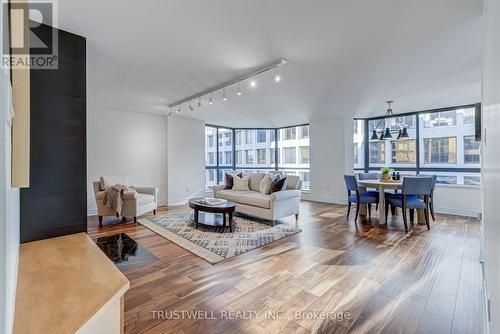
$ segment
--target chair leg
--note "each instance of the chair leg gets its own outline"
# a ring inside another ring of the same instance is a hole
[[[410,214],[410,223],[413,224],[414,222],[414,218],[415,210],[413,209],[411,209],[409,210]]]
[[[124,216],[122,216],[122,222],[126,222],[126,217]]]
[[[99,227],[102,227],[103,216],[98,216],[99,223]]]
[[[376,209],[378,212],[379,204],[379,203],[376,203]]]
[[[428,230],[430,230],[429,213],[429,207],[427,206],[424,213],[426,225]]]
[[[132,218],[134,219],[134,223],[137,224],[137,217],[135,216]]]
[[[356,209],[355,218],[355,222],[356,224],[357,220],[360,208],[360,204],[358,203],[356,203]]]
[[[154,215],[156,215],[156,209],[154,209],[153,212]]]
[[[297,222],[299,219],[299,214],[297,214],[299,213],[295,214],[295,218]]]
[[[389,210],[389,205],[387,202],[385,205],[385,223],[387,226],[387,222]]]
[[[368,216],[370,220],[371,218],[371,203],[370,203],[368,205],[367,203],[368,212]]]
[[[433,205],[433,201],[432,200],[429,204],[431,216],[432,216],[432,220],[435,221],[435,214]]]
[[[407,211],[405,207],[403,209],[402,207],[403,219],[404,224],[405,228],[405,231],[408,232],[407,214],[406,210]]]
[[[390,207],[391,209],[391,213],[394,217],[396,214],[396,207],[391,205]]]
[[[351,208],[351,203],[352,202],[348,201],[348,205],[347,218],[349,218],[349,216]]]

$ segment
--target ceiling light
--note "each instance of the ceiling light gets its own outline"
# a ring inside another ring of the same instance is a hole
[[[212,93],[210,93],[209,102],[210,105],[214,104],[213,103]]]
[[[189,103],[189,109],[190,111],[194,111],[194,109],[191,103],[191,100]]]
[[[243,95],[242,94],[241,90],[240,89],[240,82],[238,82],[238,84],[237,93],[235,93],[239,96]]]
[[[379,139],[377,134],[375,129],[374,131],[373,129],[372,137],[371,135],[371,140],[377,140]]]
[[[256,88],[257,84],[255,77],[253,77],[250,82],[250,86],[254,88],[255,86]]]
[[[408,135],[407,129],[405,126],[402,131],[401,138],[409,138],[409,133]]]
[[[223,88],[222,91],[223,92],[222,95],[222,99],[223,101],[227,101],[227,98],[225,92],[225,88]]]
[[[280,73],[277,73],[276,69],[273,69],[274,81],[276,82],[280,82],[281,78],[279,74]]]
[[[200,96],[198,103],[198,108],[201,108],[202,107],[201,98]]]

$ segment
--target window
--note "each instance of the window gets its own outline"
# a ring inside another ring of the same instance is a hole
[[[283,149],[283,160],[285,164],[295,164],[296,162],[296,147],[286,147],[284,148]]]
[[[249,165],[254,164],[255,162],[255,150],[245,150],[245,156],[246,164]]]
[[[309,146],[301,146],[300,149],[300,163],[303,164],[309,164]]]
[[[261,165],[264,164],[266,164],[266,150],[264,149],[258,149],[257,152],[257,163]]]
[[[384,164],[385,162],[385,141],[381,141],[379,142],[370,142],[369,145],[370,148],[369,153],[369,159],[370,163],[379,164]]]
[[[480,176],[464,176],[463,179],[464,180],[463,184],[466,185],[480,186]]]
[[[207,157],[206,164],[209,165],[213,165],[215,164],[214,153],[215,152],[209,152],[207,153]]]
[[[364,168],[364,142],[365,138],[364,133],[365,125],[364,120],[353,120],[353,146],[354,151],[353,154],[354,164],[354,168],[357,169]]]
[[[425,164],[456,164],[457,160],[456,159],[457,153],[456,146],[456,137],[444,137],[440,138],[424,138],[424,160]]]
[[[359,163],[359,145],[358,143],[354,143],[353,146],[354,152],[353,150],[353,155],[354,167],[357,168],[357,166]]]
[[[475,124],[475,108],[469,108],[471,109],[467,109],[463,110],[463,124]]]
[[[309,138],[309,126],[303,126],[301,127],[300,128],[300,138]]]
[[[283,138],[283,140],[294,140],[296,137],[296,128],[294,127],[290,128],[282,129],[281,132],[281,138]]]
[[[464,136],[464,163],[469,164],[479,164],[480,162],[480,142],[476,141],[475,140],[475,136]]]
[[[407,140],[394,140],[391,142],[392,152],[392,163],[397,164],[416,164],[416,139],[409,139]]]
[[[457,176],[439,176],[439,174],[436,180],[436,183],[441,184],[457,184]]]
[[[428,113],[423,115],[424,123],[424,127],[428,128],[433,127],[451,126],[456,124],[457,113],[455,109],[451,111],[441,112]]]
[[[243,161],[243,155],[241,150],[237,150],[236,153],[236,164],[241,164],[245,163]]]
[[[224,173],[233,171],[256,172],[281,173],[289,175],[296,175],[300,177],[303,183],[303,189],[308,189],[310,173],[309,168],[310,157],[309,148],[309,126],[301,126],[277,129],[231,129],[214,126],[206,126],[205,152],[206,156],[206,189],[210,190],[214,185],[223,183],[225,179]]]
[[[266,141],[266,130],[257,130],[257,143],[265,143]]]

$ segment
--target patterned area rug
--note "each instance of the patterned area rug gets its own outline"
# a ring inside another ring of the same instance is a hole
[[[293,226],[283,225],[272,226],[253,221],[242,217],[234,217],[233,233],[230,233],[228,228],[221,232],[221,228],[199,225],[198,229],[195,228],[195,223],[191,220],[192,210],[181,210],[164,213],[154,216],[150,216],[139,219],[138,222],[151,230],[202,258],[212,264],[214,264],[247,252],[253,249],[258,248],[273,242],[300,232],[302,230]]]

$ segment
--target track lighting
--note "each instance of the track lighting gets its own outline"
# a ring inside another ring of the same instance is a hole
[[[244,75],[238,77],[230,81],[225,82],[218,85],[195,94],[181,99],[169,104],[168,107],[171,108],[172,113],[180,113],[182,110],[182,104],[186,104],[189,111],[194,111],[197,104],[199,110],[202,106],[201,99],[205,96],[209,96],[208,104],[212,105],[214,103],[213,98],[213,93],[218,94],[222,89],[222,100],[227,102],[228,98],[225,89],[229,87],[233,87],[237,83],[237,88],[236,95],[240,96],[244,94],[241,88],[241,82],[246,83],[246,80],[249,80],[249,85],[253,88],[257,87],[257,76],[268,71],[273,71],[273,79],[276,83],[281,81],[281,77],[277,68],[287,63],[285,59],[279,59],[272,63],[259,67]]]
[[[243,95],[242,94],[241,90],[240,89],[240,82],[238,82],[238,84],[237,93],[235,93],[239,96]]]
[[[273,71],[274,81],[278,83],[279,81],[280,83],[281,78],[279,74],[280,73],[277,73],[276,69],[273,69]]]
[[[254,76],[250,82],[250,86],[253,88],[257,86],[257,82],[256,81]]]

